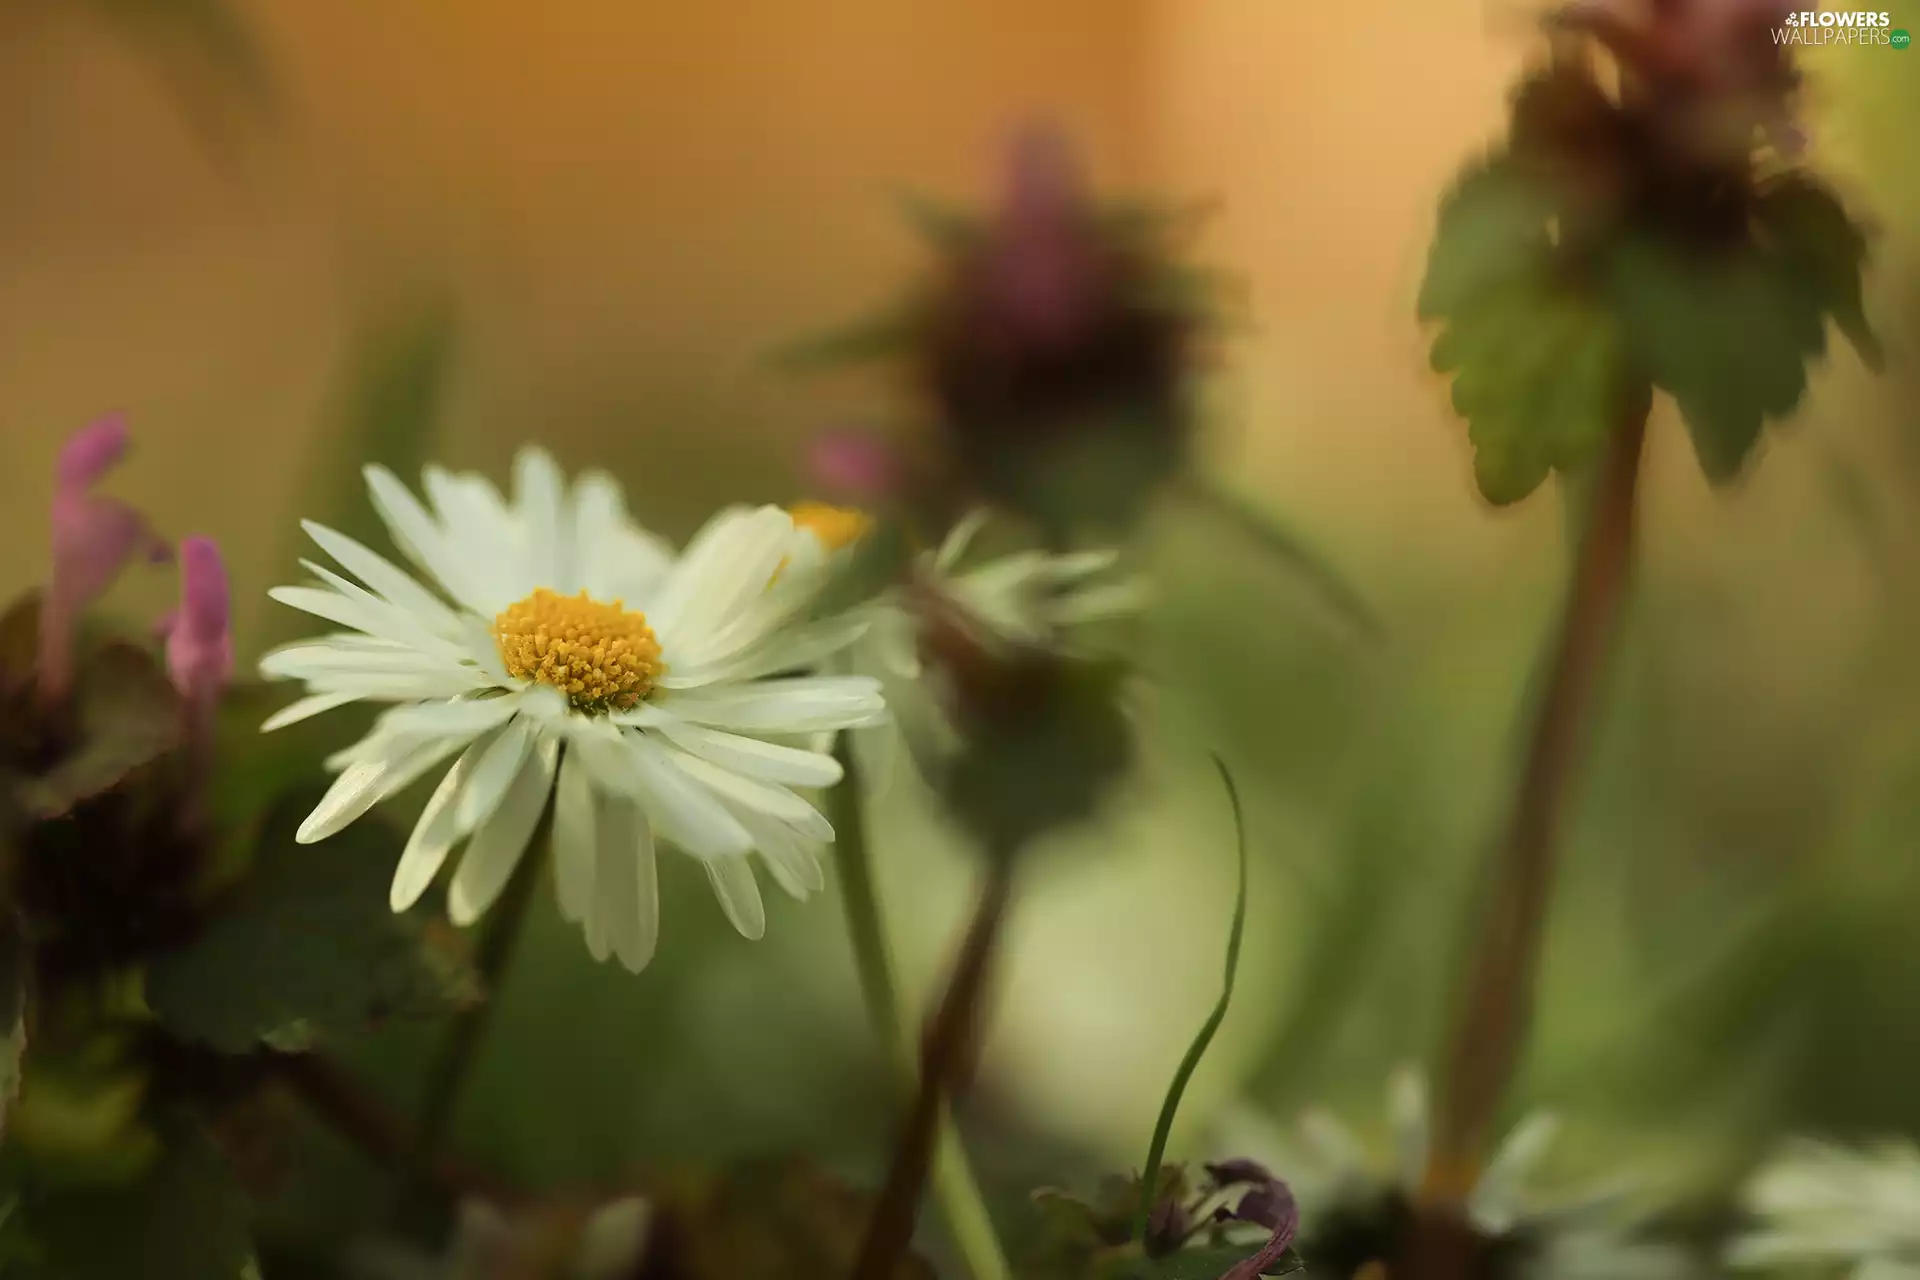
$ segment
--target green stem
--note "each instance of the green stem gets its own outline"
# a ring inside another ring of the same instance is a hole
[[[834,751],[845,772],[842,781],[829,793],[836,836],[834,848],[855,961],[868,1014],[890,1060],[904,1083],[911,1084],[916,1068],[914,1053],[904,1030],[908,1020],[894,973],[872,864],[861,778],[848,733],[840,734]],[[936,1144],[930,1176],[933,1196],[969,1275],[976,1280],[1009,1280],[1010,1270],[948,1105],[944,1100],[939,1107]]]
[[[541,826],[490,914],[489,924],[476,950],[475,965],[485,997],[461,1013],[429,1069],[421,1107],[417,1145],[423,1168],[437,1160],[460,1097],[474,1067],[497,1005],[503,978],[526,922],[539,879],[548,817],[543,817]]]
[[[1220,997],[1180,1063],[1159,1113],[1143,1172],[1133,1234],[1135,1240],[1145,1242],[1157,1194],[1160,1173],[1171,1131],[1184,1091],[1227,1014],[1233,992],[1243,938],[1246,912],[1248,867],[1243,812],[1238,792],[1227,766],[1217,756],[1213,759],[1229,798],[1233,814],[1237,849],[1237,882],[1235,906],[1227,944],[1223,984]]]

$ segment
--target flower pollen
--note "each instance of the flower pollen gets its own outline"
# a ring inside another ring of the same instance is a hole
[[[796,528],[812,533],[828,552],[839,551],[857,542],[871,531],[873,523],[871,517],[861,510],[816,502],[804,502],[793,505],[789,511]]]
[[[642,612],[624,610],[621,600],[608,604],[592,600],[585,591],[569,598],[542,587],[498,615],[490,629],[509,674],[556,688],[578,709],[591,711],[630,710],[642,701],[665,670],[658,641]]]

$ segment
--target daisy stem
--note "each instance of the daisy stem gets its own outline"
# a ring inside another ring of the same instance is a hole
[[[844,769],[844,778],[830,792],[836,836],[834,848],[855,960],[868,1013],[886,1053],[908,1081],[912,1081],[914,1061],[904,1030],[907,1020],[894,972],[872,862],[860,771],[847,733],[836,739],[835,756]],[[947,1102],[942,1099],[936,1121],[936,1142],[930,1174],[933,1194],[955,1246],[972,1280],[1008,1280],[1010,1270]]]
[[[489,923],[475,951],[474,964],[485,997],[461,1012],[429,1069],[420,1116],[417,1142],[419,1159],[426,1168],[438,1159],[465,1085],[476,1062],[497,1005],[504,976],[530,912],[543,860],[538,854],[545,849],[551,807],[489,915]]]
[[[1004,851],[992,855],[989,871],[948,985],[923,1041],[918,1084],[892,1162],[852,1272],[852,1280],[891,1280],[911,1246],[918,1207],[936,1156],[947,1100],[967,1082],[978,1045],[980,1012],[1011,895],[1015,859]]]
[[[1536,712],[1506,834],[1493,866],[1492,896],[1476,929],[1460,1006],[1454,1018],[1422,1197],[1435,1207],[1460,1204],[1476,1180],[1491,1127],[1524,1048],[1532,1011],[1534,980],[1553,880],[1556,837],[1607,656],[1626,598],[1634,536],[1636,492],[1651,396],[1643,389],[1626,407],[1601,456],[1540,703]]]

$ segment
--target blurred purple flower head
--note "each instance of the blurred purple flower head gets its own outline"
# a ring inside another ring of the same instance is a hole
[[[175,688],[193,711],[203,715],[212,705],[232,673],[234,658],[230,629],[229,584],[218,545],[206,537],[189,537],[181,543],[181,603],[164,621],[167,667]]]
[[[1790,99],[1799,82],[1788,45],[1780,37],[1795,0],[1574,0],[1558,13],[1560,25],[1589,32],[1617,59],[1633,81],[1695,144],[1723,150],[1743,146],[1758,127],[1783,154],[1797,154],[1805,139],[1791,118]]]
[[[1009,148],[1001,205],[984,244],[973,281],[985,320],[1003,332],[1008,343],[1053,348],[1076,342],[1098,319],[1110,278],[1079,162],[1066,138],[1050,126],[1033,123],[1016,134]]]
[[[821,492],[837,501],[873,507],[896,494],[902,479],[902,466],[898,453],[890,443],[878,436],[845,429],[824,432],[811,444],[807,467],[815,484]]]
[[[51,513],[53,562],[40,620],[38,682],[43,697],[51,701],[63,698],[71,683],[73,633],[80,613],[108,587],[129,559],[139,554],[158,564],[171,558],[171,548],[153,532],[144,517],[125,502],[91,493],[92,486],[122,458],[129,444],[124,419],[111,414],[72,436],[59,456]]]

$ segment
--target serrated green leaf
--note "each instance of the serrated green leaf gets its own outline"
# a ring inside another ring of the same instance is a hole
[[[1755,210],[1755,219],[1788,271],[1797,276],[1848,338],[1869,368],[1877,373],[1884,369],[1884,352],[1865,315],[1861,275],[1869,253],[1866,236],[1854,222],[1838,196],[1811,176],[1797,171],[1779,179],[1761,191]]]
[[[1111,1280],[1223,1280],[1232,1270],[1260,1252],[1259,1245],[1234,1245],[1185,1250],[1158,1258],[1129,1260],[1111,1271]],[[1288,1250],[1281,1258],[1259,1274],[1268,1277],[1292,1274],[1305,1268],[1305,1262],[1296,1251]]]
[[[919,303],[894,307],[827,332],[802,339],[772,351],[766,359],[774,368],[791,373],[807,373],[823,369],[873,363],[894,358],[914,346],[923,330],[925,315]]]
[[[319,788],[304,788],[282,799],[264,825],[248,876],[221,914],[188,948],[160,957],[147,973],[147,1002],[172,1033],[229,1052],[242,1052],[264,1042],[303,1043],[313,1036],[359,1029],[390,1017],[425,1017],[453,1011],[478,997],[477,981],[466,965],[431,944],[419,919],[390,911],[387,891],[403,838],[372,815],[319,845],[297,845],[293,834],[321,795]]]
[[[1548,226],[1554,211],[1550,195],[1506,157],[1497,157],[1465,171],[1442,201],[1416,309],[1422,321],[1454,316],[1537,271],[1537,257],[1549,247]]]
[[[85,800],[110,790],[180,746],[183,723],[177,694],[153,654],[132,645],[114,642],[82,657],[74,689],[78,727],[74,747],[47,772],[25,782],[20,798],[30,817],[46,820],[63,816]]]
[[[47,1191],[26,1195],[20,1208],[25,1228],[39,1248],[45,1273],[55,1280],[240,1280],[253,1260],[247,1203],[223,1155],[198,1128],[178,1118],[165,1125],[165,1153],[138,1181],[111,1189]]]
[[[1621,244],[1612,258],[1610,288],[1635,361],[1679,405],[1704,474],[1714,484],[1726,483],[1742,472],[1768,420],[1788,417],[1806,392],[1805,356],[1818,343],[1820,309],[1802,279],[1768,246],[1748,244],[1707,259],[1650,240]]]

